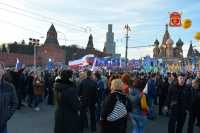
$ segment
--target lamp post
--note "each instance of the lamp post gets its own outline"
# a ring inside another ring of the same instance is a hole
[[[129,24],[125,25],[124,29],[126,30],[126,38],[125,36],[126,40],[126,47],[125,56],[125,60],[126,64],[125,65],[127,70],[127,53],[128,45],[128,41],[129,35],[128,37],[128,32],[131,31],[130,27],[127,25]]]
[[[34,45],[34,69],[36,69],[36,51],[37,49],[36,48],[39,44],[40,39],[39,41],[39,39],[29,38],[29,43],[30,45]]]
[[[65,39],[65,43],[64,56],[64,63],[66,66],[66,38],[65,34],[59,31],[57,32],[60,33],[64,35]]]
[[[74,56],[77,54],[75,53],[71,55],[73,55],[73,59],[74,61]]]

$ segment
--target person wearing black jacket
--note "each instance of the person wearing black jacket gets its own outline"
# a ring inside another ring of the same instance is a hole
[[[78,127],[77,129],[78,123],[78,111],[79,111],[81,107],[81,103],[78,98],[77,94],[73,81],[73,76],[72,78],[73,71],[71,70],[62,70],[60,75],[61,79],[57,79],[55,83],[54,84],[54,94],[56,103],[55,116],[55,124],[54,133],[78,133]]]
[[[115,121],[108,121],[107,118],[112,112],[114,108],[117,101],[117,95],[119,99],[125,106],[126,102],[126,94],[122,92],[123,86],[123,81],[122,83],[121,79],[116,79],[112,81],[111,86],[111,91],[112,91],[107,97],[103,103],[102,107],[102,111],[100,121],[100,133],[123,133],[124,118],[123,117]]]
[[[199,83],[197,79],[193,79],[192,82],[192,102],[190,111],[189,115],[188,128],[188,132],[186,133],[193,133],[193,130],[196,117],[199,121],[200,119],[200,90]]]
[[[56,73],[54,72],[52,72],[51,76],[48,81],[48,90],[49,92],[47,104],[50,105],[54,105],[53,92],[53,84],[55,83]]]
[[[185,121],[187,114],[189,111],[191,104],[192,97],[191,96],[191,87],[185,85],[185,75],[183,74],[179,74],[178,78],[178,82],[176,82],[172,85],[170,87],[165,104],[165,111],[168,112],[170,107],[170,117],[168,125],[168,132],[171,133],[175,133],[175,125],[176,127],[176,133],[182,133],[182,131]]]
[[[145,78],[144,73],[141,73],[140,76],[140,80],[142,83],[142,91],[144,89],[146,85],[148,80]]]
[[[32,100],[34,96],[34,91],[33,91],[34,89],[33,85],[34,73],[32,70],[29,74],[29,76],[27,78],[27,93],[28,97],[27,100],[29,108],[30,107],[34,107],[30,104],[32,104]]]
[[[13,71],[12,72],[11,70],[7,72],[11,75],[12,78],[12,82],[15,88],[17,96],[18,102],[18,109],[21,109],[20,105],[21,107],[21,96],[22,98],[21,94],[20,81],[20,75],[24,70],[25,66],[23,63],[22,68],[16,69]]]
[[[82,103],[82,107],[80,113],[80,120],[81,122],[79,132],[83,132],[83,128],[85,115],[86,108],[88,108],[90,112],[91,124],[91,128],[92,132],[94,132],[96,131],[96,127],[95,104],[98,103],[98,90],[97,83],[90,77],[92,77],[92,73],[89,69],[87,72],[87,77],[81,81],[79,86],[78,95],[81,99]]]
[[[169,86],[168,78],[166,77],[164,77],[160,83],[159,81],[158,88],[159,102],[159,115],[163,115],[162,110],[166,100],[168,92]],[[168,112],[166,112],[166,116],[168,116]]]

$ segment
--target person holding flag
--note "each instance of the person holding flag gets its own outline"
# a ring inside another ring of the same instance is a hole
[[[25,67],[25,65],[24,63],[21,68],[21,65],[18,58],[17,57],[16,68],[14,71],[9,70],[8,73],[8,75],[9,73],[12,79],[12,83],[14,86],[17,94],[18,104],[18,109],[21,109],[22,103],[21,105],[22,97],[22,88],[20,88],[20,82],[19,78],[20,80],[20,75],[23,71]]]

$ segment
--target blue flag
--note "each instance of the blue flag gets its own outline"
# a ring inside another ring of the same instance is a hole
[[[16,68],[17,69],[21,68],[21,65],[18,58],[17,57]]]

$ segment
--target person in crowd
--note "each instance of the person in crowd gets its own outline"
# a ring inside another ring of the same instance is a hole
[[[80,110],[81,106],[81,104],[76,91],[75,86],[73,82],[73,71],[71,70],[62,70],[60,74],[61,79],[56,80],[55,84],[54,85],[54,95],[56,104],[55,115],[55,122],[54,133],[78,133],[78,127],[77,129],[78,121],[78,111]]]
[[[195,78],[199,83],[200,86],[200,71],[197,71]],[[200,120],[197,119],[197,124],[196,122],[195,126],[200,126]]]
[[[135,80],[133,84],[133,88],[130,88],[129,93],[130,94],[129,96],[131,103],[131,110],[130,114],[131,118],[132,121],[134,126],[133,133],[144,133],[144,131],[147,121],[147,113],[149,110],[149,108],[146,101],[146,95],[142,92],[143,90],[142,86],[142,82],[139,80]]]
[[[24,65],[23,63],[22,68],[16,69],[16,68],[13,70],[8,70],[7,73],[12,77],[12,81],[11,79],[13,85],[14,85],[16,91],[18,102],[18,110],[21,109],[21,101],[22,97],[21,95],[20,80],[19,82],[20,78],[20,74],[24,71],[25,67],[25,63]]]
[[[186,85],[191,86],[192,86],[192,79],[193,79],[192,75],[189,75],[187,76]]]
[[[28,78],[27,79],[27,91],[28,99],[27,97],[28,107],[34,107],[30,104],[32,104],[34,95],[34,91],[32,90],[34,90],[33,83],[34,75],[34,71],[30,71],[29,74]]]
[[[175,72],[171,74],[172,81],[171,82],[170,86],[174,84],[174,83],[178,81],[177,76],[177,74]]]
[[[49,93],[48,98],[47,105],[54,105],[53,92],[53,86],[55,82],[56,74],[54,71],[52,71],[51,76],[48,81],[48,91]]]
[[[169,86],[168,78],[167,77],[163,77],[162,81],[158,84],[158,88],[159,102],[159,115],[163,115],[162,111],[163,107],[165,104],[165,102],[167,97]],[[167,117],[169,115],[167,111],[166,114]]]
[[[121,79],[123,83],[123,90],[122,90],[126,95],[128,98],[129,94],[129,90],[131,83],[131,75],[127,73],[126,73],[122,75],[121,78]],[[126,131],[128,118],[128,114],[122,119],[124,120],[123,127],[123,133],[127,132]]]
[[[43,85],[44,89],[44,99],[47,97],[48,93],[48,80],[50,77],[50,75],[49,71],[44,69],[42,73],[42,77],[44,78],[44,87]]]
[[[27,88],[27,77],[26,73],[27,73],[25,70],[20,74],[19,79],[19,86],[21,90],[21,94],[19,95],[21,95],[20,100],[21,106],[24,106],[24,104],[22,104],[22,100],[25,99],[26,95],[27,96],[26,92]]]
[[[86,75],[87,73],[87,77],[81,81],[79,86],[78,95],[80,98],[82,102],[82,107],[80,113],[80,120],[81,122],[79,132],[83,132],[84,121],[86,116],[85,117],[86,108],[88,108],[90,113],[91,124],[91,128],[92,132],[96,132],[96,125],[95,108],[96,104],[97,106],[98,100],[98,89],[97,84],[92,78],[92,71],[88,70],[87,69]]]
[[[36,75],[33,80],[34,92],[34,106],[36,111],[40,111],[40,109],[39,104],[41,100],[44,93],[44,87],[43,89],[44,84],[44,80],[42,76],[42,73],[39,71],[37,71]]]
[[[0,133],[7,133],[7,122],[12,116],[18,107],[18,102],[15,89],[13,85],[3,80],[2,75],[3,77],[4,71],[2,67],[1,68],[1,63],[0,66],[0,104],[1,102],[0,107]]]
[[[99,123],[101,111],[101,106],[103,101],[104,91],[104,84],[101,78],[101,76],[99,72],[95,72],[94,75],[97,82],[98,94],[98,101],[96,109],[96,122]]]
[[[173,79],[172,80],[171,73],[167,73],[169,74],[167,75],[169,84],[171,84]]]
[[[111,91],[111,84],[112,80],[116,79],[120,79],[121,77],[121,75],[117,74],[115,74],[111,76],[108,81],[108,95]]]
[[[158,74],[157,73],[156,78],[155,85],[158,93],[158,85],[161,81],[161,76],[162,75]],[[159,105],[158,102],[158,95],[157,95],[154,101],[154,105]]]
[[[148,80],[146,79],[144,73],[141,73],[140,76],[140,80],[142,83],[142,89],[144,89],[146,85]]]
[[[105,76],[103,72],[101,74],[101,78],[104,84],[104,95],[103,99],[105,99],[107,95],[108,91],[108,86],[107,88],[108,84],[108,80],[106,76]]]
[[[200,90],[199,83],[197,79],[193,79],[192,82],[192,99],[191,108],[189,112],[189,116],[188,127],[188,132],[186,133],[193,133],[193,130],[196,117],[198,121],[199,119],[200,121]]]
[[[114,79],[113,81],[112,79],[111,87],[112,93],[109,94],[103,103],[102,107],[102,111],[100,121],[100,133],[123,133],[123,125],[124,121],[123,118],[121,118],[115,121],[111,121],[113,122],[107,120],[108,115],[110,115],[113,110],[115,105],[117,101],[117,99],[116,97],[118,96],[120,101],[125,105],[126,99],[126,94],[122,92],[123,86],[123,81],[122,83],[121,79]]]
[[[147,92],[147,98],[149,109],[148,116],[147,114],[147,119],[152,120],[153,120],[157,117],[153,116],[153,112],[154,100],[157,96],[157,89],[155,85],[156,79],[156,75],[157,74],[153,73],[152,72],[151,77],[148,81],[147,84],[148,91],[147,89],[148,94]]]
[[[170,117],[168,125],[168,132],[171,133],[175,133],[175,129],[176,129],[176,133],[182,133],[182,131],[185,121],[185,119],[190,108],[191,104],[191,87],[185,85],[185,75],[181,73],[181,74],[178,75],[178,81],[171,85],[169,90],[165,104],[165,111],[168,112],[170,107]]]

